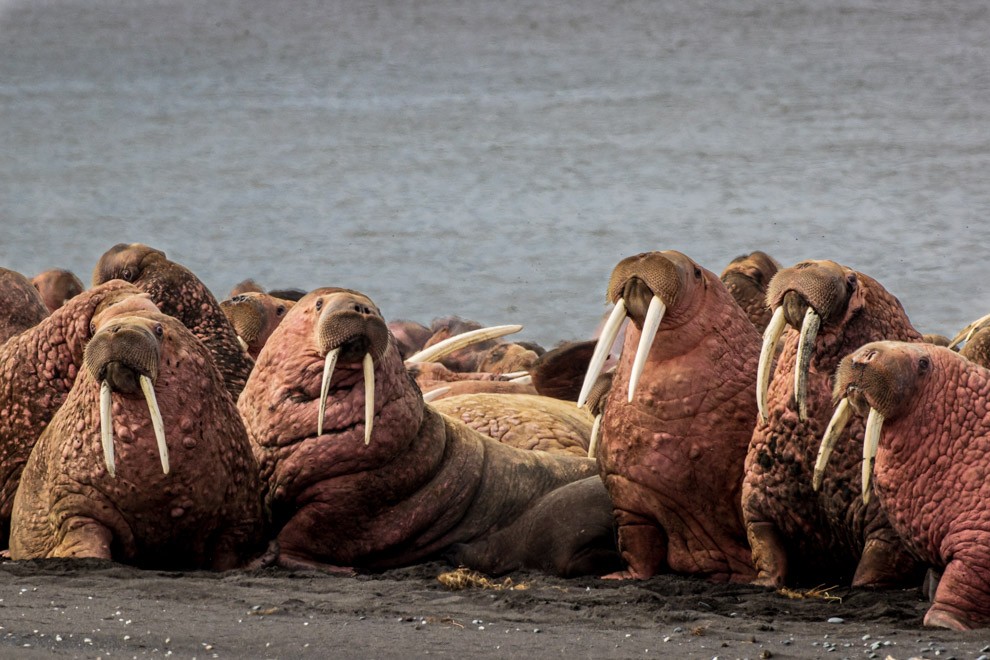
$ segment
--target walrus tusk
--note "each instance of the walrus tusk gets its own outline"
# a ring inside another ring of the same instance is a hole
[[[375,384],[374,365],[372,357],[370,353],[366,353],[363,360],[363,368],[365,383],[365,429],[364,440],[367,446],[370,442],[374,417],[375,391]]]
[[[111,389],[108,381],[104,380],[101,384],[100,395],[100,412],[101,434],[101,442],[108,473],[111,477],[115,476],[115,466],[113,441],[112,420]]]
[[[757,382],[757,403],[760,416],[764,422],[768,421],[768,417],[766,401],[770,377],[770,370],[776,351],[776,347],[785,328],[786,324],[783,307],[778,307],[774,312],[770,321],[765,330],[758,367]]]
[[[341,349],[337,348],[327,352],[324,367],[322,379],[319,405],[318,430],[318,435],[322,435],[323,425],[325,415],[326,401],[333,371]]]
[[[871,476],[874,461],[878,448],[884,417],[879,411],[871,407],[867,420],[865,432],[862,474],[863,488],[862,496],[864,504],[869,503],[870,497]]]
[[[593,386],[599,375],[607,358],[612,345],[618,335],[622,323],[626,317],[626,306],[623,298],[618,298],[609,317],[603,327],[602,332],[595,347],[577,402],[579,408],[585,404]]]
[[[139,379],[149,410],[156,439],[164,475],[169,473],[169,455],[165,437],[164,424],[151,379],[147,376],[142,374]]]
[[[827,427],[821,442],[814,469],[813,478],[813,488],[816,492],[820,488],[828,461],[836,443],[851,417],[852,409],[847,398],[843,398],[839,403]]]
[[[431,362],[436,362],[453,352],[472,344],[477,343],[519,332],[523,329],[523,325],[504,325],[478,329],[462,333],[448,338],[405,359],[404,364]]]
[[[800,420],[804,422],[807,418],[807,381],[811,358],[821,321],[820,317],[810,305],[806,311],[803,321],[799,339],[795,375],[794,394]]]
[[[441,386],[443,387],[438,387],[427,392],[423,393],[423,397],[424,403],[428,403],[446,394],[452,390],[449,386]]]
[[[236,336],[238,342],[240,346],[245,352],[249,352],[249,348],[247,342],[239,335]]]
[[[521,384],[532,384],[532,375],[528,374],[521,376],[515,378],[509,379],[508,383],[509,382]]]
[[[596,458],[597,452],[597,448],[599,439],[602,414],[599,414],[595,416],[591,431],[589,445],[587,454],[589,458]]]
[[[529,375],[529,371],[527,370],[518,371],[505,373],[500,374],[501,378],[508,381],[512,381],[519,378]]]
[[[953,339],[947,347],[954,350],[961,343],[969,341],[974,333],[978,330],[988,321],[990,321],[990,313],[972,322],[963,328]]]
[[[628,396],[627,400],[631,403],[657,332],[667,307],[658,296],[654,295],[651,300],[643,323],[643,327],[630,375]]]

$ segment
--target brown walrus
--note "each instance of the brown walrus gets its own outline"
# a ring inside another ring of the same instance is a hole
[[[0,268],[0,346],[10,338],[36,325],[48,316],[49,312],[37,290],[26,277],[19,273],[5,268]]]
[[[240,417],[207,348],[178,320],[155,311],[131,311],[122,307],[103,314],[85,350],[85,365],[65,402],[38,441],[26,465],[14,504],[10,544],[11,558],[88,557],[109,559],[144,567],[233,569],[264,547],[257,467]]]
[[[83,284],[75,274],[68,270],[62,269],[49,269],[33,277],[31,281],[33,285],[37,290],[49,311],[54,311],[63,305],[70,299],[82,292],[85,288]]]
[[[0,544],[6,544],[13,500],[23,467],[35,443],[70,391],[82,364],[84,347],[91,335],[91,324],[107,308],[117,305],[131,309],[157,310],[152,302],[134,286],[122,281],[114,280],[76,296],[41,322],[11,339],[0,347]]]
[[[261,355],[238,403],[260,464],[265,504],[271,512],[280,552],[277,561],[284,566],[332,569],[336,567],[384,569],[438,557],[454,543],[469,543],[511,525],[548,493],[567,483],[596,474],[595,463],[589,459],[522,450],[503,445],[439,413],[423,403],[422,395],[407,371],[379,310],[369,298],[355,291],[322,287],[305,296],[286,316]],[[581,529],[573,525],[557,532],[561,544],[568,546]]]
[[[117,278],[133,283],[142,290],[148,292],[161,311],[182,321],[209,349],[234,399],[238,398],[254,362],[240,347],[233,329],[210,290],[188,269],[167,259],[163,252],[139,243],[129,244],[120,243],[111,248],[101,256],[93,272],[93,285]]]
[[[771,311],[766,302],[766,291],[770,281],[780,268],[780,263],[762,251],[755,251],[733,259],[720,276],[727,289],[745,312],[759,332],[763,333],[771,318]]]
[[[291,301],[280,299],[265,293],[247,292],[232,297],[219,303],[221,309],[230,322],[242,346],[254,360],[258,355],[272,333],[284,317],[285,313],[295,304]]]

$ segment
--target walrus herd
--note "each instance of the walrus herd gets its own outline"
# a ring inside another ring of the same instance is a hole
[[[192,272],[146,244],[118,244],[98,258],[89,290],[70,271],[50,270],[32,279],[0,268],[0,544],[13,560],[93,556],[154,569],[283,567],[341,573],[373,571],[439,559],[496,575],[526,567],[559,575],[643,579],[662,571],[777,587],[840,582],[875,589],[925,584],[932,602],[924,624],[955,629],[990,627],[990,319],[979,319],[952,342],[914,329],[897,298],[869,276],[832,261],[806,261],[785,268],[761,251],[737,257],[719,276],[675,250],[634,255],[617,264],[604,290],[613,310],[594,339],[544,348],[504,338],[519,326],[486,329],[454,316],[427,325],[386,317],[366,295],[344,288],[268,291],[247,279],[220,302]]]

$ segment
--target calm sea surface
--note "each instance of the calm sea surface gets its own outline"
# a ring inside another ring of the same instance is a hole
[[[488,323],[523,322],[525,337],[546,344],[589,335],[603,310],[608,272],[622,257],[649,249],[679,249],[717,273],[738,253],[763,248],[787,265],[806,258],[832,258],[877,278],[901,299],[919,329],[951,334],[990,305],[990,5],[984,2],[740,1],[723,2],[481,1],[58,0],[0,1],[0,265],[31,275],[48,267],[68,267],[87,280],[99,254],[118,241],[148,242],[198,274],[220,298],[246,276],[272,287],[348,286],[369,294],[389,318],[429,319],[452,312]]]

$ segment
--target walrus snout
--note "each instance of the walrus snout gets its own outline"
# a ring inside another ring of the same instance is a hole
[[[115,391],[131,394],[140,393],[139,376],[146,376],[153,382],[157,379],[160,359],[160,339],[164,332],[161,324],[140,320],[132,316],[113,320],[97,332],[84,351],[84,363],[96,381],[108,381]]]
[[[381,314],[371,301],[359,295],[347,293],[338,293],[318,299],[317,304],[320,310],[320,317],[315,329],[315,338],[319,354],[324,355],[333,350],[341,349],[338,359],[344,362],[360,361],[366,354],[371,354],[374,360],[379,360],[388,348],[390,335],[386,324]]]

